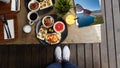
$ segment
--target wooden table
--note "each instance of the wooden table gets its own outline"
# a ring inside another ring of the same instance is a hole
[[[62,43],[90,43],[97,42],[101,42],[101,37],[98,35],[97,34],[96,31],[93,26],[80,29],[74,24],[75,25],[69,26],[68,24],[68,36],[64,42]],[[17,14],[18,18],[18,38],[17,39],[13,41],[7,42],[7,44],[39,44],[39,42],[35,35],[35,28],[37,23],[35,23],[32,25],[32,29],[31,33],[27,34],[23,32],[23,26],[27,24],[28,24],[27,15],[27,9],[26,9],[24,4],[24,0],[21,0],[21,9],[19,13]],[[41,15],[40,14],[40,18],[41,18],[46,15],[56,13],[58,13],[54,10],[56,9],[54,9],[48,13]],[[87,34],[86,32],[90,31],[88,32],[92,31],[93,32],[89,37],[89,33]],[[71,9],[73,14],[75,14],[74,10],[72,9]],[[97,36],[90,36],[92,35],[96,35]],[[76,31],[78,33],[75,33]],[[73,3],[72,1],[71,3]],[[74,30],[75,32],[73,32]]]
[[[102,41],[101,43],[83,44],[72,44],[68,46],[70,46],[71,54],[70,61],[74,64],[79,66],[77,67],[84,68],[120,68],[120,26],[120,9],[119,11],[120,5],[120,1],[118,0],[102,0],[102,7],[104,10],[104,16],[105,22],[102,26]],[[45,68],[45,66],[53,62],[55,57],[54,56],[54,50],[55,46],[45,47],[40,47],[39,45],[35,45],[31,46],[32,45],[24,46],[26,45],[16,46],[12,46],[14,45],[9,46],[3,45],[5,46],[0,46],[0,68]],[[64,46],[63,44],[62,47]]]

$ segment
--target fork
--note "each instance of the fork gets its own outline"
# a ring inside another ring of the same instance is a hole
[[[1,18],[5,28],[6,33],[8,36],[8,38],[12,38],[11,35],[10,30],[8,24],[7,19],[5,15],[2,15]],[[7,32],[7,30],[8,30],[8,31]]]

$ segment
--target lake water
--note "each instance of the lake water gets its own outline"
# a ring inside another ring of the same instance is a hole
[[[94,23],[95,16],[91,15],[86,15],[83,13],[79,13],[77,14],[79,27],[89,26],[90,25]]]

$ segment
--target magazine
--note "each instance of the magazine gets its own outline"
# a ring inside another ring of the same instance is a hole
[[[77,23],[79,27],[90,26],[90,25],[101,24],[103,23],[103,18],[100,5],[101,5],[101,0],[74,0],[74,1],[76,8],[76,9]]]

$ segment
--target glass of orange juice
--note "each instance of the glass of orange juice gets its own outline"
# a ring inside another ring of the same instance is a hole
[[[66,23],[69,25],[71,25],[75,23],[76,22],[75,18],[76,20],[76,16],[72,14],[68,14],[65,18]]]

